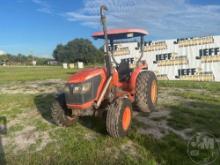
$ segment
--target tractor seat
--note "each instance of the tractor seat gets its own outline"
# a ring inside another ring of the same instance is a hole
[[[121,62],[117,68],[117,69],[119,76],[119,80],[120,82],[129,81],[130,77],[130,74],[132,70],[131,68],[130,70],[129,63],[128,61],[121,61]]]

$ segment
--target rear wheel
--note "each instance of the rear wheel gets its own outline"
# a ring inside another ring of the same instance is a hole
[[[72,116],[72,111],[66,107],[65,96],[64,94],[61,94],[57,96],[55,100],[52,104],[51,109],[51,115],[53,119],[53,120],[57,125],[62,126],[70,126],[75,123],[78,117],[76,116]]]
[[[109,104],[107,112],[106,125],[107,131],[111,136],[115,137],[119,137],[126,136],[129,130],[131,125],[132,115],[132,105],[129,99],[125,98],[119,98],[110,105]]]
[[[137,79],[136,86],[135,102],[138,108],[143,112],[150,112],[155,110],[155,107],[157,103],[158,93],[158,86],[156,77],[153,71],[144,71],[139,74]]]

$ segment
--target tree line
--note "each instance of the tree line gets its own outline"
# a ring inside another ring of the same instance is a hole
[[[104,59],[103,53],[101,48],[99,49],[98,49],[94,46],[90,40],[81,38],[79,39],[75,39],[71,41],[64,45],[60,44],[56,47],[53,53],[53,56],[57,61],[63,63],[61,62],[75,63],[73,62],[81,61],[87,64],[99,63],[103,63],[103,57]]]
[[[55,60],[59,63],[64,63],[62,62],[70,63],[74,63],[80,61],[86,63],[84,64],[88,64],[103,63],[104,59],[103,52],[103,48],[102,46],[99,50],[94,46],[90,40],[81,38],[79,39],[75,39],[71,41],[70,41],[66,44],[58,44],[53,52],[53,56]],[[31,65],[33,60],[37,62],[37,65],[47,65],[49,60],[53,60],[49,58],[35,57],[37,56],[27,55],[27,56],[22,54],[14,55],[10,54],[0,55],[0,65],[4,63],[6,63],[10,65],[20,65],[18,64],[25,65]]]
[[[33,60],[37,62],[38,65],[47,65],[48,61],[48,60],[52,60],[48,58],[38,57],[30,55],[27,56],[22,54],[15,55],[9,54],[3,54],[5,55],[0,55],[0,65],[4,63],[6,63],[8,65],[32,65],[32,62]]]

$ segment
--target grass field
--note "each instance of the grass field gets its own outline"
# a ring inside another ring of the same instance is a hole
[[[134,164],[155,165],[159,164],[174,165],[191,165],[195,164],[189,157],[187,153],[187,145],[189,140],[194,134],[207,132],[213,134],[219,142],[220,140],[220,83],[205,83],[178,81],[160,81],[159,97],[157,111],[148,115],[136,112],[134,114],[133,125],[128,137],[117,139],[108,136],[105,129],[105,121],[102,119],[89,117],[81,118],[76,125],[66,128],[58,127],[52,123],[50,112],[50,105],[56,92],[62,89],[65,79],[76,70],[65,70],[59,67],[11,67],[9,68],[0,68],[0,117],[6,116],[8,130],[6,135],[0,135],[0,164],[25,164],[110,164]],[[213,164],[220,164],[219,154],[217,159]],[[205,155],[201,155],[201,158]]]
[[[73,69],[62,69],[62,67],[61,66],[53,67],[24,67],[20,66],[22,67],[0,67],[0,84],[17,81],[31,81],[36,80],[55,79],[65,79],[71,74],[76,71]]]

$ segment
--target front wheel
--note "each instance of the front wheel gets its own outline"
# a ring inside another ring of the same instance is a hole
[[[60,126],[70,126],[75,123],[78,117],[76,116],[72,116],[72,112],[71,110],[67,108],[65,100],[65,95],[63,94],[61,94],[57,96],[55,100],[52,104],[51,109],[51,115],[53,119],[54,123]]]
[[[113,137],[122,137],[127,135],[131,125],[132,117],[132,105],[129,99],[125,98],[120,98],[118,99],[108,106],[107,113],[106,124],[107,132]]]

